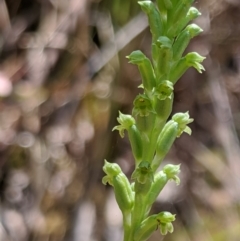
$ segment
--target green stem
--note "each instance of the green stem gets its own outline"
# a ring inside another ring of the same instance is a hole
[[[131,217],[131,213],[126,213],[124,214],[123,215],[123,220],[124,236],[124,241],[131,241],[133,240],[132,236],[132,232]]]

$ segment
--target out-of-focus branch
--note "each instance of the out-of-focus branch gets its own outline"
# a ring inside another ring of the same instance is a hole
[[[127,24],[115,34],[115,38],[104,45],[100,51],[100,52],[93,54],[90,58],[88,62],[90,66],[90,72],[92,77],[95,74],[109,62],[115,55],[131,41],[143,31],[145,30],[148,25],[146,17],[141,13],[135,17]]]

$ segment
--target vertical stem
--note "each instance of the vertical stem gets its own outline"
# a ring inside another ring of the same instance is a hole
[[[132,235],[131,218],[131,213],[124,213],[123,216],[123,220],[124,236],[124,241],[133,241]]]

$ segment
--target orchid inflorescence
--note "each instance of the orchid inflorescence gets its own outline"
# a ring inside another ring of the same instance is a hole
[[[119,113],[117,120],[120,123],[112,129],[117,130],[122,138],[127,131],[135,162],[135,168],[131,177],[132,181],[131,185],[126,175],[122,171],[118,164],[105,161],[103,169],[106,174],[103,178],[103,183],[108,184],[113,186],[116,200],[123,215],[124,241],[142,241],[147,240],[154,231],[159,227],[161,234],[165,236],[168,232],[173,233],[173,227],[172,223],[175,219],[175,216],[169,212],[161,212],[158,214],[149,215],[152,206],[160,193],[168,181],[172,180],[178,185],[180,182],[178,175],[180,171],[180,165],[175,165],[169,164],[165,166],[159,171],[159,167],[165,157],[176,139],[180,137],[184,132],[191,135],[191,128],[187,125],[193,121],[188,112],[174,114],[169,121],[172,109],[174,94],[174,86],[181,76],[186,72],[188,68],[193,67],[201,74],[204,69],[201,62],[206,58],[195,52],[187,53],[184,57],[183,55],[191,39],[199,34],[203,31],[200,27],[195,24],[188,23],[202,14],[196,8],[191,6],[194,0],[157,0],[156,4],[151,1],[142,1],[138,2],[143,12],[147,15],[152,36],[151,51],[151,61],[145,54],[139,50],[134,51],[127,57],[130,63],[137,65],[141,76],[143,92],[136,97],[133,103],[132,115]]]

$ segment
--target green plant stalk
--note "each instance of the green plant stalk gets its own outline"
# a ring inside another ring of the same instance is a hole
[[[132,226],[131,217],[131,213],[124,213],[123,216],[123,221],[124,237],[124,241],[131,241],[132,239]]]
[[[174,95],[174,85],[189,68],[194,67],[200,74],[204,69],[201,63],[205,58],[195,52],[189,53],[182,57],[191,39],[201,33],[202,29],[195,24],[189,24],[190,21],[201,15],[197,8],[191,7],[194,0],[157,0],[155,5],[152,1],[143,1],[139,2],[142,9],[148,18],[152,40],[151,47],[152,55],[152,59],[147,58],[144,53],[139,50],[134,51],[127,57],[132,64],[136,64],[141,75],[143,92],[134,99],[132,115],[126,115],[119,112],[119,117],[117,118],[119,125],[115,126],[112,130],[118,130],[121,137],[124,137],[124,132],[127,131],[135,162],[135,168],[131,176],[132,184],[130,183],[120,167],[116,164],[105,161],[103,169],[106,174],[101,181],[105,184],[108,183],[114,187],[115,197],[123,216],[124,241],[146,241],[158,227],[162,235],[173,232],[173,223],[176,216],[168,212],[163,212],[149,216],[149,213],[153,204],[169,180],[174,180],[178,186],[180,182],[178,175],[180,171],[180,165],[176,165],[168,164],[159,171],[157,170],[173,145],[175,140],[181,136],[183,132],[191,135],[191,129],[187,126],[194,120],[189,117],[188,112],[176,114],[169,120],[172,110]]]

